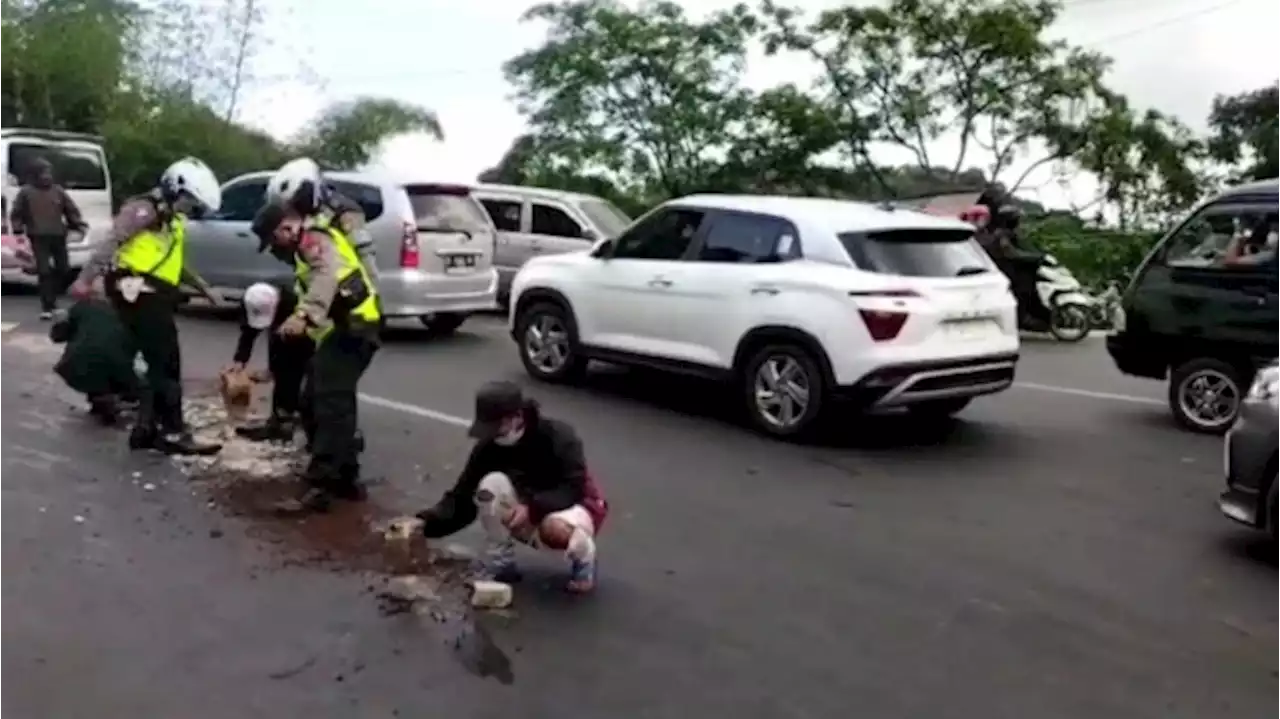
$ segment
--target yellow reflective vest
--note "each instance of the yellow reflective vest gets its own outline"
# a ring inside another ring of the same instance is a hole
[[[330,306],[331,323],[310,330],[308,334],[317,343],[330,333],[336,325],[350,324],[353,319],[374,326],[380,324],[381,316],[376,288],[370,279],[354,247],[342,232],[333,226],[323,227],[313,226],[312,229],[327,234],[333,241],[340,264],[337,275],[338,288]],[[304,297],[311,280],[312,269],[299,252],[295,254],[295,288],[300,299]]]
[[[132,273],[153,278],[176,288],[180,284],[184,263],[185,231],[186,217],[176,213],[162,229],[139,232],[120,246],[117,251],[116,262],[118,267]]]

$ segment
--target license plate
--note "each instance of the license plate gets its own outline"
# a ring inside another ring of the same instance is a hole
[[[998,327],[995,322],[986,319],[976,320],[955,321],[944,323],[943,328],[948,337],[955,340],[968,341],[990,338],[998,332]]]
[[[471,272],[475,269],[477,262],[477,255],[471,254],[452,254],[442,256],[445,270],[461,273]]]

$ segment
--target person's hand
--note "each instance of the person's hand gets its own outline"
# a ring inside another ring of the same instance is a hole
[[[240,362],[232,362],[223,372],[232,373],[236,373],[243,372],[245,368],[244,364]]]
[[[93,289],[91,284],[80,280],[76,280],[69,289],[68,294],[73,298],[77,300],[85,300],[91,297],[93,293]]]
[[[512,532],[518,534],[525,532],[529,529],[529,511],[527,506],[523,504],[517,504],[509,511],[504,519],[503,523],[506,528]]]
[[[294,314],[289,317],[283,322],[278,330],[278,334],[288,337],[294,337],[299,336],[305,333],[307,326],[306,320],[302,315]]]

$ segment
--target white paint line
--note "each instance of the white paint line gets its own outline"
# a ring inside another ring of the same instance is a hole
[[[1064,387],[1022,382],[1016,382],[1013,386],[1017,388],[1105,400],[1135,404],[1164,406],[1166,402],[1152,398]]]
[[[15,322],[0,322],[0,332],[8,332],[14,329],[19,325]]]
[[[435,410],[419,406],[364,393],[358,395],[360,400],[372,405],[408,414],[433,420],[458,427],[469,428],[471,424],[471,420]]]

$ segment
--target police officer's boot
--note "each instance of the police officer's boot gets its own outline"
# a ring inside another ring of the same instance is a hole
[[[161,434],[155,441],[155,447],[166,454],[206,456],[218,453],[222,448],[221,443],[211,443],[199,441],[193,437],[189,431],[171,431]]]
[[[291,442],[294,436],[296,423],[291,416],[280,414],[273,414],[264,424],[246,427],[238,427],[235,431],[237,435],[251,441],[260,442]]]
[[[333,489],[334,497],[348,501],[361,502],[367,499],[367,492],[360,480],[360,467],[358,463],[352,462],[343,465],[339,471],[339,478]]]

